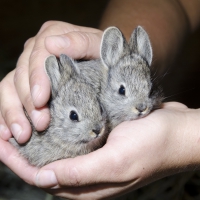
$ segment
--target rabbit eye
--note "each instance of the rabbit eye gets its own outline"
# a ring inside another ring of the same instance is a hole
[[[125,95],[125,87],[122,85],[121,85],[118,92],[119,92],[120,95]]]
[[[79,121],[78,115],[75,111],[71,111],[70,114],[70,116],[69,116],[72,121]]]

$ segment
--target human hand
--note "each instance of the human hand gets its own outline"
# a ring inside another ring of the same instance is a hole
[[[44,60],[51,54],[58,56],[63,53],[75,59],[79,59],[83,58],[87,59],[99,57],[99,49],[102,33],[102,31],[96,29],[77,26],[68,23],[56,21],[50,21],[43,24],[36,36],[30,39],[25,43],[23,52],[19,58],[16,69],[14,70],[4,78],[0,84],[0,135],[4,140],[8,140],[13,135],[19,143],[23,143],[27,141],[31,134],[31,128],[29,122],[24,114],[23,107],[24,106],[28,113],[34,125],[38,131],[44,130],[48,125],[50,118],[48,109],[46,105],[50,95],[50,84],[44,68]]]
[[[20,164],[12,165],[12,170],[18,174],[22,178],[29,183],[37,185],[39,187],[43,188],[51,194],[72,199],[96,199],[112,197],[136,189],[165,176],[173,174],[190,168],[199,165],[200,160],[199,134],[197,130],[199,125],[199,110],[192,110],[181,104],[173,102],[164,104],[162,109],[157,110],[153,112],[146,117],[141,119],[122,123],[113,130],[109,136],[106,145],[100,149],[86,155],[54,162],[39,169],[32,168],[23,160],[18,157],[12,160],[6,157],[1,155],[0,159],[9,166],[11,162],[18,160]],[[28,169],[25,175],[19,171],[25,167]],[[3,151],[4,156],[10,153]]]

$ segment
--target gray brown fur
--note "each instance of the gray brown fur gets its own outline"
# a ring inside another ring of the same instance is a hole
[[[101,59],[103,63],[108,69],[108,76],[106,86],[103,91],[101,100],[107,112],[110,123],[111,129],[112,129],[119,124],[124,121],[137,119],[145,116],[150,113],[153,109],[158,108],[161,104],[163,98],[161,90],[156,84],[152,82],[150,67],[152,63],[153,54],[151,45],[149,37],[145,30],[139,25],[133,32],[130,39],[129,44],[125,39],[123,35],[119,29],[115,27],[111,27],[107,29],[104,33],[102,42],[101,47]],[[125,88],[125,95],[119,95],[119,89],[122,84]]]
[[[99,148],[102,147],[105,142],[107,137],[106,124],[106,117],[97,97],[96,93],[90,84],[88,84],[85,80],[81,78],[79,71],[76,67],[71,59],[65,60],[65,63],[59,64],[55,56],[49,56],[46,61],[46,70],[52,85],[52,97],[49,103],[51,117],[51,121],[49,127],[44,132],[38,133],[33,126],[33,133],[29,141],[23,145],[19,145],[13,137],[10,141],[28,161],[32,164],[40,167],[53,161],[70,157],[86,154]],[[72,110],[77,112],[80,121],[72,121],[69,117],[70,113]]]
[[[47,74],[49,75],[52,87],[52,98],[49,103],[51,116],[51,121],[48,129],[39,134],[33,127],[33,133],[31,139],[24,145],[19,145],[13,138],[9,141],[19,149],[20,153],[29,160],[30,163],[40,167],[53,161],[88,153],[101,147],[106,141],[108,130],[112,130],[116,126],[124,121],[137,119],[145,116],[154,109],[159,107],[162,101],[162,94],[160,88],[156,87],[152,81],[150,66],[152,62],[152,49],[148,35],[140,25],[134,30],[128,43],[119,29],[115,27],[108,28],[104,33],[101,46],[101,58],[96,60],[77,62],[65,55],[61,55],[59,64],[54,56],[47,58],[46,65]],[[69,118],[69,114],[71,110],[75,110],[79,114],[81,118],[80,122],[72,122]],[[125,95],[119,94],[119,89],[122,84],[125,89]],[[100,134],[96,135],[93,130],[99,130]],[[107,127],[105,117],[109,122],[109,128]]]
[[[132,33],[129,44],[125,39],[121,31],[115,27],[111,27],[105,30],[102,40],[100,52],[101,52],[101,58],[96,60],[80,62],[75,63],[79,69],[81,73],[97,92],[100,99],[106,110],[109,122],[110,131],[119,124],[124,121],[137,119],[146,116],[154,109],[160,107],[163,97],[161,89],[152,80],[151,72],[150,68],[153,56],[152,49],[149,37],[145,30],[139,26]],[[124,96],[119,94],[119,89],[122,84],[124,86],[126,91]],[[65,58],[65,55],[61,56]]]

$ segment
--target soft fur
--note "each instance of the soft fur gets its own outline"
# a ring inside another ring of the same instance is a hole
[[[103,63],[108,69],[108,75],[107,79],[106,86],[102,92],[101,100],[107,112],[110,123],[111,130],[120,123],[124,121],[131,120],[146,116],[151,110],[160,106],[162,99],[162,94],[161,89],[156,86],[152,81],[150,68],[152,61],[152,57],[153,57],[151,44],[148,35],[144,29],[140,25],[133,32],[130,39],[128,44],[123,35],[119,29],[115,27],[111,27],[107,29],[104,33],[102,42],[101,47],[101,59]],[[125,95],[119,94],[119,90],[120,86],[124,86],[125,90]]]
[[[156,85],[152,80],[151,72],[150,68],[153,56],[151,44],[147,32],[139,25],[132,33],[129,44],[125,39],[121,31],[115,27],[110,27],[106,29],[103,35],[100,52],[101,52],[101,58],[96,60],[77,62],[76,64],[80,71],[80,72],[96,91],[101,100],[101,102],[105,108],[108,116],[110,131],[119,124],[124,121],[137,119],[145,116],[150,113],[153,109],[158,108],[161,104],[163,98],[161,88]],[[125,89],[125,95],[119,94],[119,88],[123,85]],[[63,58],[68,56],[62,55]]]
[[[71,157],[88,153],[103,146],[110,131],[119,124],[124,121],[137,119],[146,116],[154,109],[159,107],[162,101],[162,93],[159,87],[156,86],[152,80],[150,68],[153,56],[151,44],[148,35],[142,27],[138,26],[133,32],[128,44],[119,28],[111,27],[105,30],[102,40],[101,47],[101,55],[100,59],[88,61],[75,61],[65,55],[61,55],[58,62],[54,56],[50,56],[46,61],[46,70],[51,82],[52,88],[52,97],[49,102],[51,117],[51,121],[49,127],[43,133],[38,133],[32,125],[33,133],[31,139],[24,145],[19,145],[13,138],[9,141],[19,149],[20,153],[29,160],[30,163],[37,166],[42,166],[50,162],[61,159]],[[79,118],[79,122],[73,121],[69,118],[70,113],[72,110],[77,112]],[[120,94],[119,89],[124,86],[125,94]],[[99,135],[94,133],[99,131]],[[108,120],[108,127],[106,122]]]
[[[10,141],[28,161],[32,164],[40,167],[53,161],[65,158],[86,154],[98,148],[102,147],[106,140],[107,134],[105,120],[106,116],[104,110],[101,106],[94,90],[91,85],[81,78],[79,71],[74,65],[73,61],[70,59],[65,60],[62,64],[59,64],[55,56],[49,56],[46,61],[46,70],[52,85],[52,97],[49,103],[51,117],[51,121],[49,127],[45,131],[38,133],[32,125],[33,132],[29,141],[23,145],[19,145],[13,137]],[[76,111],[80,121],[72,121],[69,117],[71,111]]]

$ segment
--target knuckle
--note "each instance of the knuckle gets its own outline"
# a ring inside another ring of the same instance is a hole
[[[34,60],[39,56],[40,52],[40,49],[37,45],[34,49],[34,51],[32,51],[30,58],[31,61]]]
[[[35,85],[41,84],[41,79],[42,79],[40,74],[40,70],[37,68],[32,68],[30,72],[29,77],[30,90],[32,90]]]
[[[34,68],[38,66],[37,63],[38,65],[37,61],[38,63],[38,57],[39,59],[42,55],[41,51],[43,51],[39,48],[41,47],[35,47],[30,56],[30,60],[29,58],[30,62],[30,67],[33,67],[34,65]],[[31,71],[31,68],[30,69]]]
[[[32,69],[29,77],[30,79],[30,85],[33,85],[36,81],[37,83],[38,78],[37,80],[38,76],[38,72],[37,68],[33,68],[35,69]]]
[[[110,179],[111,179],[116,182],[124,182],[126,178],[125,174],[127,173],[127,169],[126,171],[127,166],[127,162],[124,156],[125,155],[118,155],[114,153],[111,159],[110,158],[110,162],[111,166],[115,166],[111,169],[113,170],[110,172]]]
[[[30,113],[34,108],[33,107],[32,99],[30,93],[27,94],[26,93],[23,100],[22,101],[24,102],[22,102],[25,108],[29,115]]]
[[[72,41],[74,47],[80,47],[78,48],[77,48],[79,55],[79,57],[83,58],[86,57],[87,53],[89,47],[90,39],[87,33],[79,32],[72,32],[74,33],[69,33],[70,40]]]
[[[90,42],[90,38],[88,34],[86,33],[79,33],[80,39],[79,43],[80,42],[83,46],[84,44],[84,46],[87,50],[87,46],[88,47]]]
[[[14,115],[13,111],[10,109],[5,108],[5,109],[2,110],[2,115],[7,124],[11,124],[12,122],[16,121],[16,115]]]
[[[80,186],[81,185],[81,181],[80,174],[77,169],[76,167],[71,167],[70,169],[69,167],[68,173],[69,173],[67,177],[69,177],[69,185],[72,186]]]
[[[87,47],[86,51],[86,55],[87,55],[91,54],[89,53],[92,48],[91,47],[93,43],[93,37],[89,36],[86,32],[86,37],[85,35],[87,42],[87,44],[86,49]]]
[[[44,22],[40,29],[40,32],[42,32],[48,28],[49,27],[55,24],[57,22],[53,20],[49,20],[49,21]]]
[[[27,75],[26,72],[25,68],[22,64],[16,68],[14,76],[14,83],[15,85],[18,81],[22,80],[25,75]]]
[[[24,49],[28,46],[32,44],[34,41],[34,37],[30,37],[32,38],[27,39],[25,43],[24,44]]]

